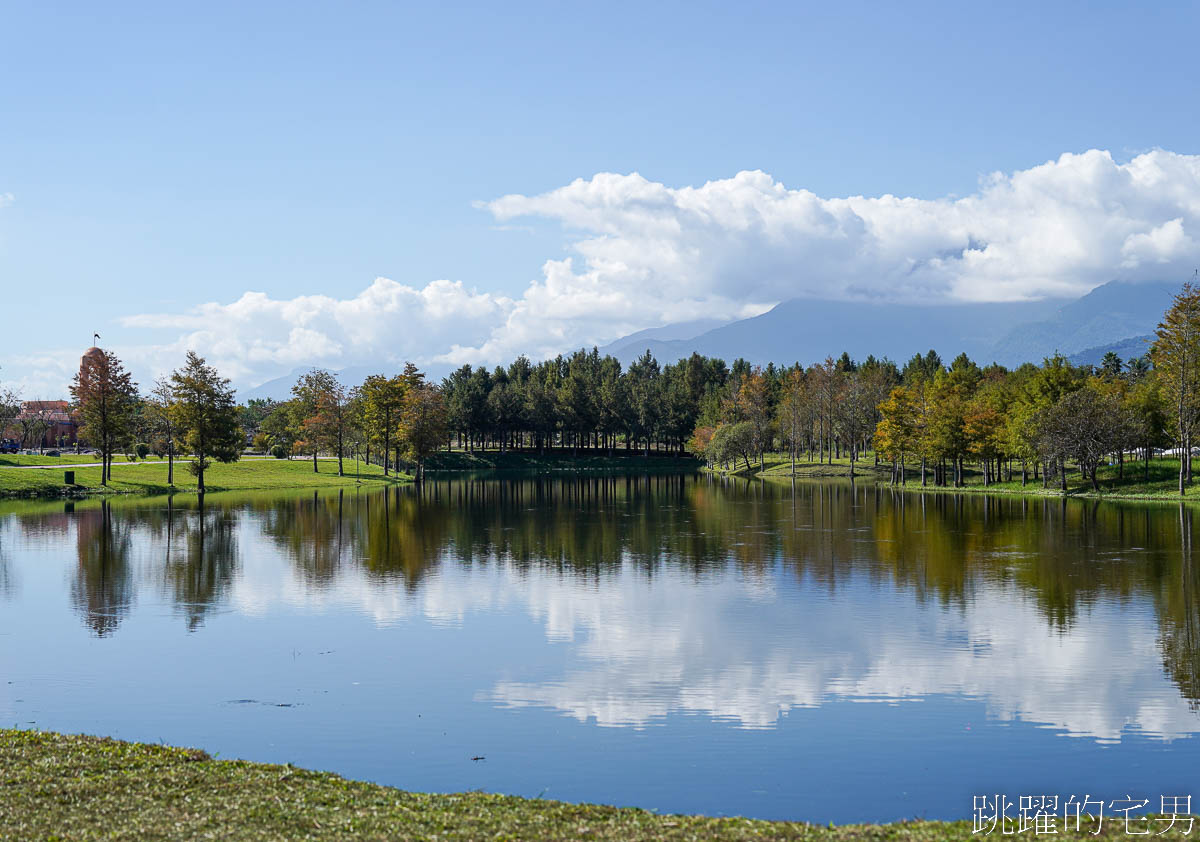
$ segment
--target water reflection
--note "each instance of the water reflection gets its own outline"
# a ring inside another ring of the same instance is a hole
[[[141,518],[127,514],[115,514],[107,501],[101,501],[99,508],[78,513],[75,520],[77,566],[71,588],[71,600],[86,625],[100,638],[113,634],[132,607],[134,600],[134,583],[130,554],[135,526],[141,526]]]
[[[543,708],[604,726],[645,728],[678,713],[709,717],[747,728],[774,728],[788,712],[837,700],[905,702],[941,696],[982,699],[994,719],[1037,722],[1072,735],[1115,741],[1133,730],[1168,740],[1200,730],[1200,607],[1191,547],[1192,511],[1182,507],[910,493],[846,484],[769,485],[686,476],[585,478],[465,479],[383,491],[211,498],[203,504],[175,500],[116,508],[106,502],[68,514],[21,514],[0,522],[0,591],[11,578],[5,553],[17,528],[31,544],[74,532],[78,558],[70,590],[72,602],[94,636],[114,636],[142,586],[158,589],[193,632],[217,609],[260,615],[278,605],[299,612],[353,611],[385,626],[418,617],[458,627],[478,612],[516,613],[540,625],[546,645],[567,645],[571,655],[550,675],[505,677],[475,688],[477,702],[514,710]],[[285,576],[267,561],[286,559]],[[514,665],[529,653],[511,652]]]
[[[165,512],[165,524],[159,524],[160,535],[165,529],[165,545],[163,549],[162,584],[184,619],[189,631],[194,631],[203,625],[207,613],[224,602],[240,566],[237,537],[240,513],[225,506],[207,506],[202,499],[193,511],[178,512],[172,502]]]
[[[14,529],[11,519],[0,518],[0,599],[12,598],[16,591],[16,581],[10,556]]]

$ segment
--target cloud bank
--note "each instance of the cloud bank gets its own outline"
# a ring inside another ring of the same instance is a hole
[[[790,297],[875,298],[900,301],[1005,301],[1080,295],[1108,280],[1185,280],[1200,261],[1200,157],[1153,150],[1122,164],[1105,151],[1089,150],[1016,172],[989,174],[969,196],[928,199],[895,196],[824,198],[804,189],[790,189],[764,172],[752,171],[697,186],[669,187],[637,175],[598,174],[540,195],[509,195],[478,205],[505,226],[519,220],[558,223],[567,231],[569,257],[548,260],[520,296],[512,298],[445,279],[415,286],[379,277],[352,297],[304,296],[282,301],[251,291],[231,303],[206,303],[186,313],[136,314],[122,320],[127,328],[171,328],[179,332],[170,344],[130,350],[130,355],[172,364],[185,348],[194,348],[226,371],[240,385],[251,385],[303,365],[344,366],[412,361],[428,366],[502,362],[522,353],[539,358],[660,324],[705,317],[734,318],[752,315]]]

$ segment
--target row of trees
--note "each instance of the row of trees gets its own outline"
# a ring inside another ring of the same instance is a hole
[[[1116,463],[1119,477],[1124,477],[1126,457],[1141,456],[1146,477],[1154,450],[1176,445],[1179,455],[1179,492],[1191,484],[1196,431],[1200,425],[1200,287],[1187,283],[1165,315],[1147,355],[1123,362],[1108,352],[1099,366],[1073,366],[1061,355],[1011,370],[995,365],[980,367],[963,353],[946,366],[935,352],[915,356],[901,369],[889,361],[870,358],[858,365],[846,355],[807,367],[734,369],[724,388],[716,394],[717,422],[702,413],[691,439],[692,448],[713,463],[749,466],[770,448],[789,451],[794,469],[799,453],[819,462],[848,455],[852,469],[865,450],[890,461],[893,481],[906,482],[909,467],[919,467],[921,484],[962,485],[966,465],[977,464],[985,485],[1020,473],[1022,485],[1031,476],[1045,485],[1055,479],[1065,490],[1068,463],[1098,488],[1098,468],[1109,459]]]
[[[1057,355],[1039,367],[1028,365],[1009,372],[995,367],[983,370],[962,358],[930,377],[917,377],[893,387],[879,407],[880,418],[875,430],[876,447],[892,464],[894,476],[904,482],[906,463],[919,463],[922,485],[931,467],[935,483],[961,485],[965,463],[977,462],[985,484],[1011,478],[1019,466],[1022,484],[1040,475],[1044,486],[1055,476],[1065,489],[1068,461],[1097,488],[1097,469],[1110,455],[1118,464],[1119,476],[1124,476],[1126,453],[1141,453],[1147,469],[1153,450],[1170,444],[1162,380],[1138,365],[1125,372],[1113,365],[1096,372],[1072,365]]]
[[[621,443],[627,450],[638,449],[648,455],[652,447],[679,454],[706,407],[715,407],[731,373],[723,361],[695,355],[671,365],[661,366],[648,351],[625,370],[614,356],[601,357],[595,348],[533,364],[523,355],[508,366],[493,369],[465,365],[451,374],[443,383],[448,428],[460,447],[470,450],[491,446],[503,450],[525,448],[541,451],[556,445],[576,451],[612,451]]]
[[[418,478],[423,474],[426,457],[447,442],[446,415],[441,389],[427,382],[423,374],[410,362],[401,374],[390,377],[372,374],[359,386],[348,388],[331,373],[317,368],[300,376],[292,389],[292,398],[286,401],[252,400],[243,410],[245,428],[252,432],[254,446],[280,457],[312,456],[314,472],[318,470],[318,457],[321,452],[337,456],[339,476],[344,474],[344,458],[350,452],[360,453],[367,461],[382,464],[385,475],[405,464],[414,466]]]
[[[329,371],[314,369],[301,376],[292,389],[293,397],[287,401],[254,400],[238,406],[231,384],[203,359],[189,351],[184,366],[157,381],[144,396],[120,360],[109,350],[85,356],[71,389],[80,437],[100,453],[103,485],[110,481],[114,453],[153,452],[168,459],[168,482],[173,484],[174,457],[186,453],[200,492],[204,490],[204,472],[214,460],[227,463],[239,459],[248,442],[279,457],[311,454],[316,472],[320,453],[336,456],[339,476],[344,474],[344,457],[357,449],[371,462],[372,449],[388,474],[402,463],[415,465],[420,476],[426,456],[446,442],[445,413],[440,393],[411,363],[396,377],[372,376],[358,387],[347,388]]]
[[[230,462],[237,460],[244,449],[234,392],[229,382],[202,358],[189,351],[183,367],[156,381],[148,396],[139,396],[138,387],[115,353],[102,350],[85,356],[70,388],[80,426],[80,436],[99,452],[102,465],[101,482],[106,485],[110,481],[113,454],[129,450],[139,433],[151,433],[161,437],[163,454],[168,457],[168,483],[173,484],[174,458],[177,452],[192,455],[189,468],[196,477],[199,491],[205,491],[204,473],[213,461]]]

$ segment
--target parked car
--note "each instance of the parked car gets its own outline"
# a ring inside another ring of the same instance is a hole
[[[61,455],[60,451],[56,450],[48,450],[42,455],[49,457],[60,457]]]
[[[19,452],[19,447],[18,443],[10,439],[0,440],[0,453],[15,454]]]

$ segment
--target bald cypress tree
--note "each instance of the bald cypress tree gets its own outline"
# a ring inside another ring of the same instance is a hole
[[[188,351],[184,367],[172,373],[170,378],[176,427],[188,452],[194,456],[189,469],[197,477],[198,492],[205,493],[204,473],[213,459],[226,463],[238,460],[244,445],[244,435],[239,424],[239,415],[230,381],[220,376],[217,371],[194,352]]]
[[[81,432],[88,442],[100,452],[102,464],[101,484],[106,486],[111,479],[112,454],[129,440],[138,405],[137,385],[113,352],[100,350],[84,356],[70,389],[81,420]]]

